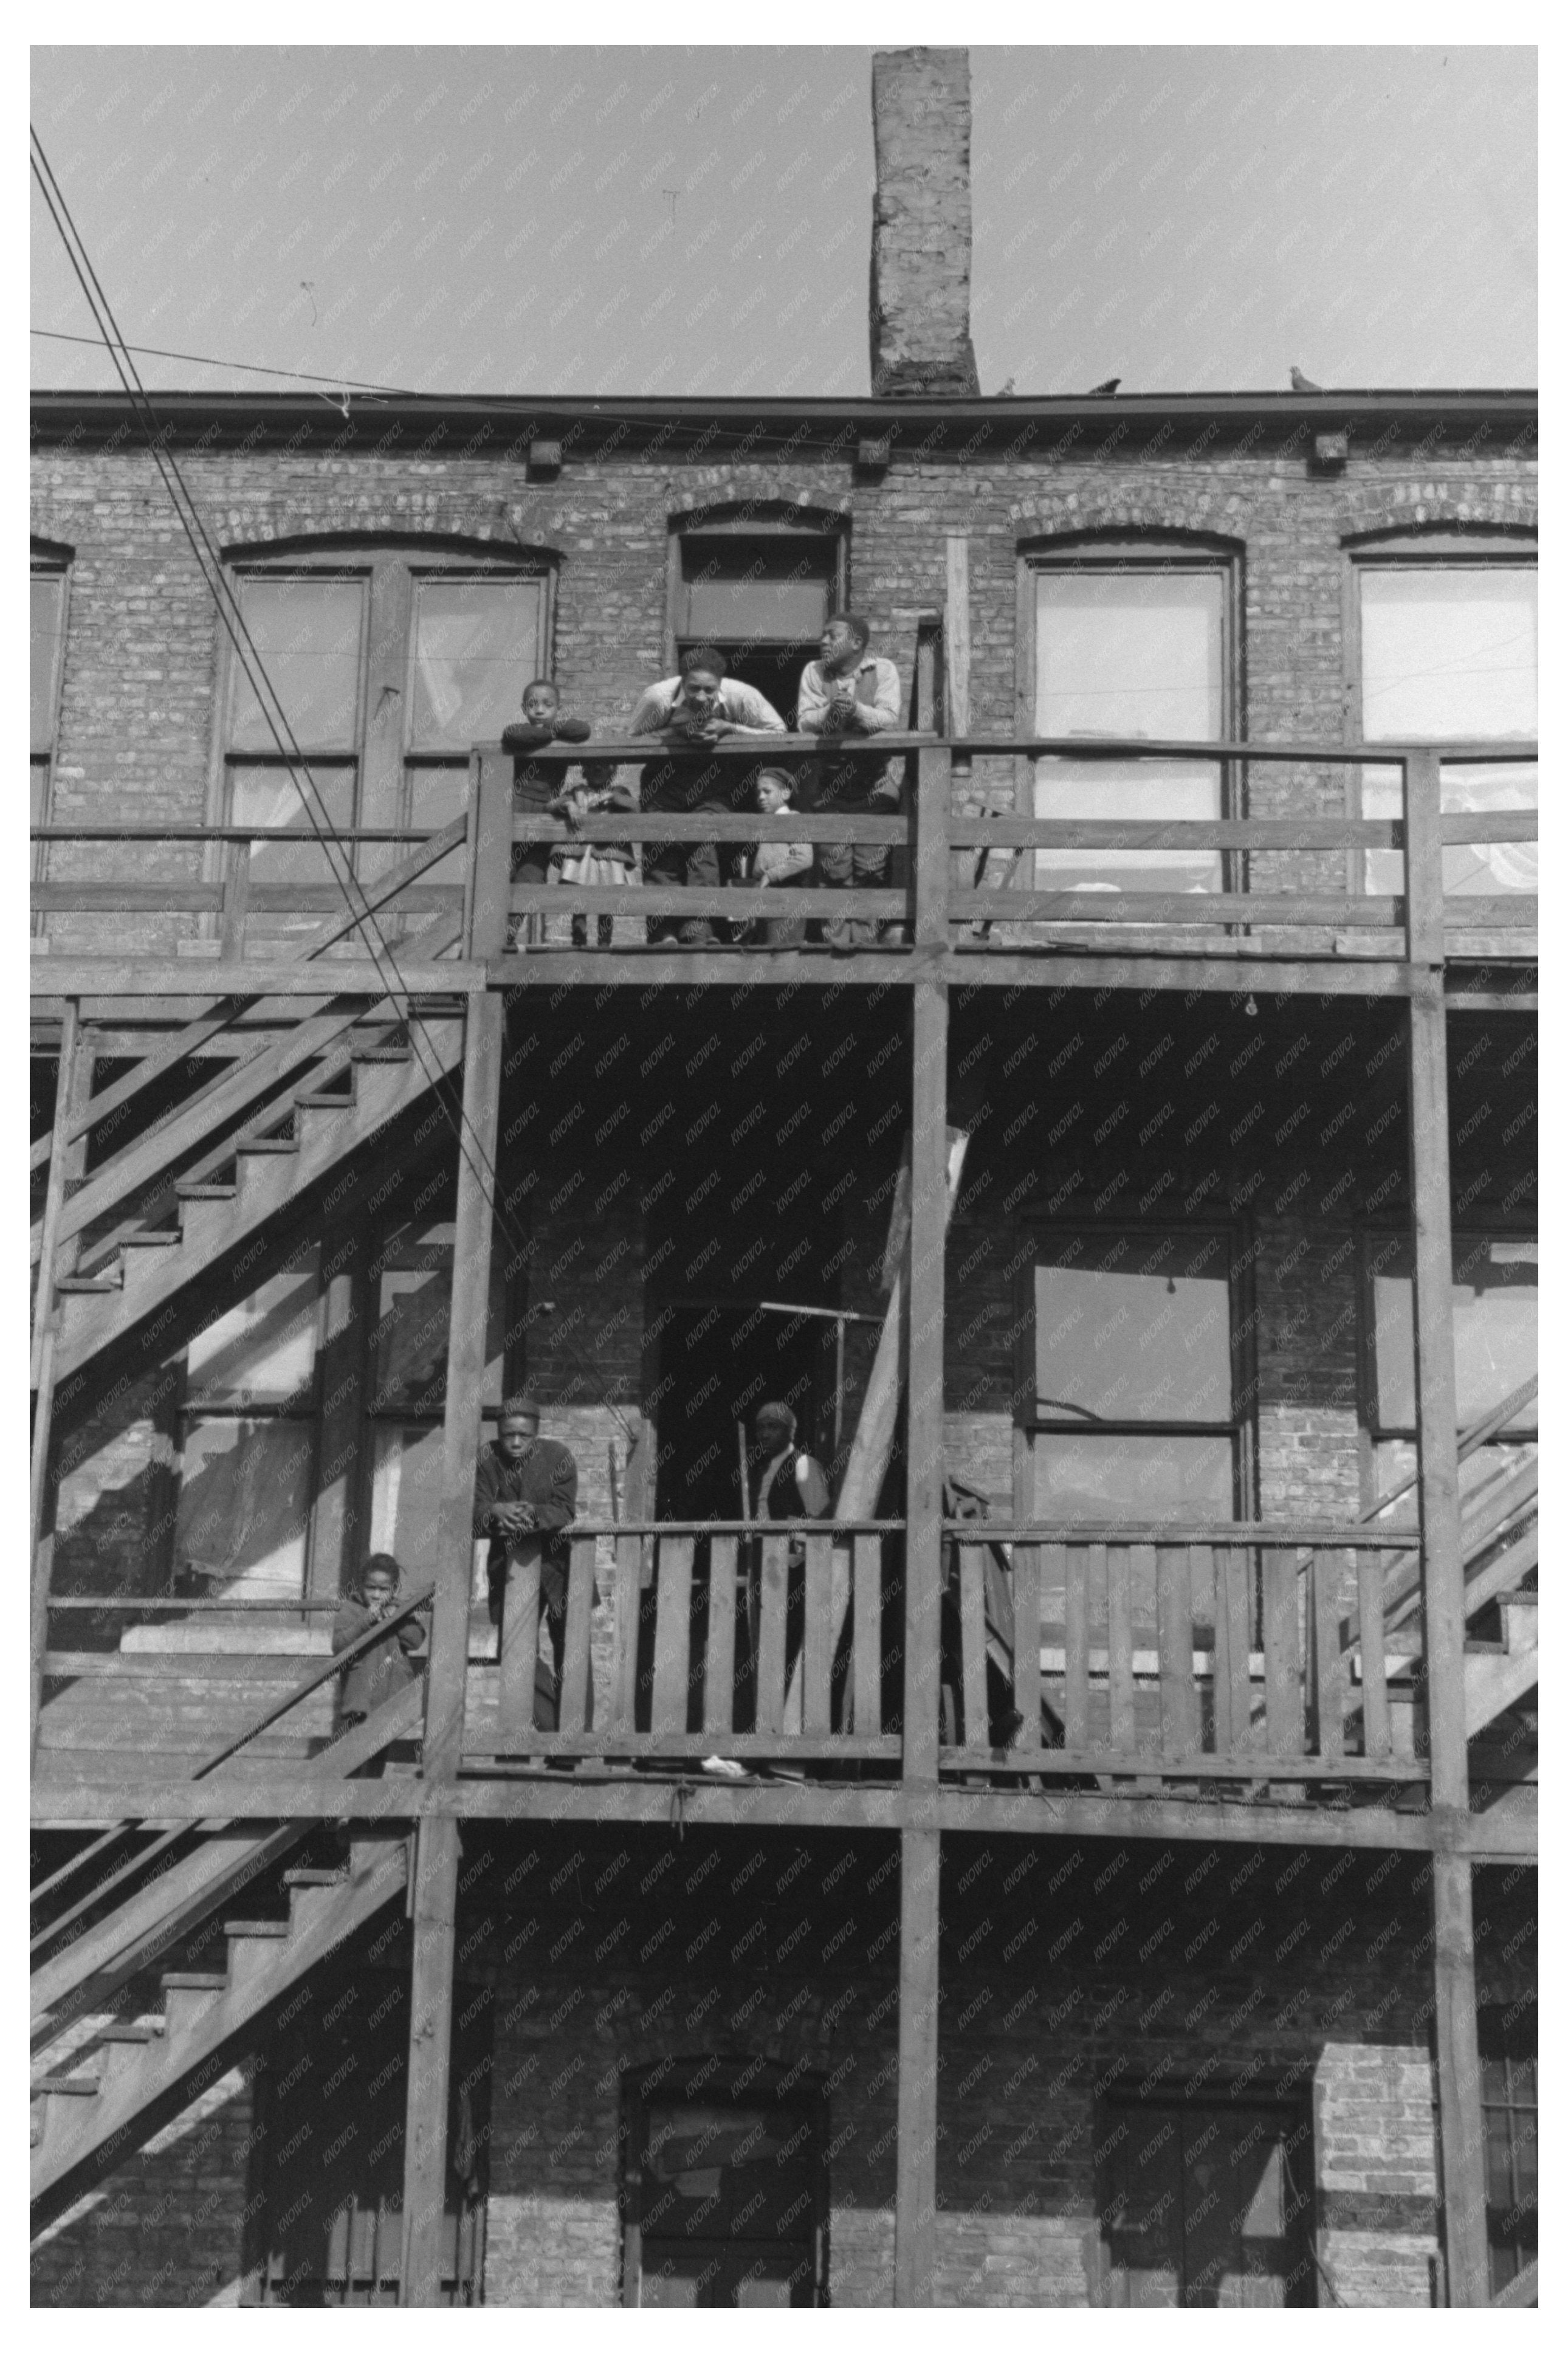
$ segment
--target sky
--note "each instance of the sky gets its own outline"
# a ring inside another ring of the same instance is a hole
[[[289,379],[205,364],[211,358],[418,392],[834,396],[868,392],[867,298],[873,174],[869,48],[813,47],[71,47],[32,51],[32,118],[127,341],[198,356],[137,361],[149,387],[287,389]],[[1324,387],[1528,386],[1536,383],[1536,55],[1531,47],[991,47],[973,48],[973,337],[983,393],[1070,394],[1118,375],[1124,392],[1288,388],[1292,365]],[[35,185],[30,325],[90,338],[92,322]],[[63,388],[115,383],[102,347],[32,337],[33,384]]]

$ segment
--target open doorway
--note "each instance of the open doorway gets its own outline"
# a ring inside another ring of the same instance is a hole
[[[820,2091],[754,2060],[720,2069],[711,2056],[662,2065],[648,2081],[626,2085],[626,2167],[623,2187],[623,2303],[632,2306],[694,2308],[819,2307],[829,2302],[826,2101]]]
[[[832,1459],[837,1329],[829,1316],[783,1314],[758,1299],[675,1298],[663,1301],[649,1315],[658,1335],[650,1375],[658,1407],[655,1517],[674,1520],[735,1519],[745,1515],[741,1491],[739,1424],[745,1423],[748,1440],[755,1409],[763,1400],[783,1400],[796,1415],[797,1443],[824,1461]]]

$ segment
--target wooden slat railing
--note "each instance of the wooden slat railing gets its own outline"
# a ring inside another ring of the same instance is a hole
[[[960,1699],[959,1740],[943,1751],[943,1769],[1092,1778],[1142,1788],[1170,1782],[1277,1783],[1298,1795],[1307,1783],[1421,1783],[1427,1778],[1407,1659],[1386,1652],[1381,1633],[1384,1577],[1409,1543],[1396,1531],[1293,1525],[1015,1527],[950,1524],[958,1553],[957,1654],[942,1670]],[[1015,1633],[1011,1694],[1019,1726],[1005,1749],[989,1744],[988,1651],[995,1676],[996,1636],[984,1622],[983,1574],[987,1546],[1009,1555]],[[1362,1636],[1353,1659],[1341,1639],[1349,1602],[1360,1608]]]
[[[901,1524],[862,1521],[826,1528],[818,1523],[576,1523],[563,1540],[565,1602],[559,1613],[560,1687],[553,1691],[554,1630],[542,1621],[542,1556],[538,1544],[519,1546],[510,1564],[499,1660],[489,1692],[483,1670],[472,1668],[464,1770],[493,1769],[563,1758],[767,1761],[898,1760],[901,1739],[882,1723],[882,1543]],[[835,1610],[835,1579],[853,1579],[847,1612]],[[612,1597],[597,1595],[597,1568],[613,1561]],[[789,1697],[796,1658],[803,1662],[798,1703]],[[595,1660],[594,1636],[596,1599],[601,1641]]]
[[[1351,932],[1369,952],[1404,953],[1410,911],[1404,896],[1361,890],[1356,869],[1367,852],[1404,850],[1403,818],[1356,818],[1308,807],[1294,814],[1163,820],[964,813],[977,759],[1132,764],[1152,759],[1224,767],[1232,797],[1245,802],[1247,774],[1280,764],[1338,774],[1371,765],[1436,793],[1438,769],[1534,763],[1534,744],[1350,745],[895,733],[833,743],[807,735],[732,738],[687,753],[644,738],[539,746],[529,762],[563,776],[584,758],[624,765],[694,762],[715,768],[719,797],[738,797],[756,767],[781,763],[802,776],[804,805],[820,762],[908,760],[908,814],[834,813],[804,807],[788,819],[734,810],[608,810],[574,828],[543,813],[518,813],[512,826],[517,844],[882,840],[916,850],[901,888],[835,892],[828,906],[814,890],[642,888],[640,878],[563,892],[550,884],[516,884],[510,896],[514,914],[698,920],[855,916],[921,936],[921,911],[941,881],[940,935],[972,943],[995,926],[1132,926],[1176,933],[1243,934],[1255,953],[1290,953],[1292,933]],[[254,919],[331,912],[342,903],[337,881],[258,881],[252,860],[270,843],[315,840],[313,833],[220,827],[52,826],[36,829],[40,843],[100,844],[118,856],[128,841],[205,844],[222,851],[222,878],[191,882],[124,877],[109,856],[100,873],[48,878],[34,887],[40,913],[174,913],[216,921],[224,960],[243,960]],[[1227,860],[1221,890],[1169,888],[1077,889],[1027,880],[1032,854],[1077,850],[1200,852]],[[468,903],[479,848],[471,817],[422,839],[417,829],[347,829],[338,837],[350,857],[368,843],[413,843],[395,893],[398,914],[457,910],[458,887],[416,879],[467,839]],[[1446,898],[1440,918],[1449,932],[1498,933],[1524,947],[1539,919],[1533,893],[1501,892]],[[1440,836],[1448,846],[1522,843],[1538,839],[1535,810],[1444,812]],[[1292,888],[1272,870],[1261,888],[1251,888],[1251,858],[1342,852],[1344,888]],[[510,777],[512,756],[490,744],[475,747],[472,772]],[[941,831],[942,857],[935,863],[918,855],[922,837]],[[965,881],[948,874],[949,852],[978,861]],[[385,881],[363,886],[385,903]],[[993,852],[1009,853],[991,872]]]

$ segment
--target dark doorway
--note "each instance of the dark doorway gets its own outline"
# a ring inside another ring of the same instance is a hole
[[[1106,2105],[1099,2138],[1103,2153],[1100,2203],[1109,2305],[1126,2307],[1273,2308],[1315,2305],[1309,2204],[1313,2172],[1310,2111],[1299,2103],[1232,2102],[1158,2106],[1132,2100]]]
[[[623,2189],[623,2301],[629,2306],[685,2308],[816,2307],[827,2305],[827,2200],[825,2100],[797,2082],[781,2094],[777,2069],[759,2070],[755,2061],[719,2071],[711,2060],[685,2062],[656,2082],[627,2088],[627,2165]]]
[[[658,1401],[656,1517],[674,1520],[739,1519],[742,1514],[737,1426],[743,1419],[750,1442],[752,1416],[763,1400],[783,1400],[797,1416],[797,1442],[825,1462],[832,1453],[835,1326],[828,1317],[782,1314],[756,1301],[678,1299],[650,1309],[650,1319],[658,1330],[652,1386]]]
[[[397,2303],[401,2262],[404,2126],[407,2094],[408,1978],[405,1971],[347,1962],[311,1980],[306,2000],[276,2032],[258,2067],[252,2270],[260,2303],[298,2308],[393,2306]],[[482,2277],[484,2203],[487,2193],[492,2012],[489,2002],[461,2001],[454,2016],[441,2300],[450,2309],[478,2306]]]

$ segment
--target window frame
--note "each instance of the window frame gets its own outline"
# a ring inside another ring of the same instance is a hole
[[[1371,1512],[1379,1503],[1377,1468],[1379,1448],[1398,1445],[1417,1446],[1417,1426],[1384,1425],[1379,1410],[1376,1334],[1375,1278],[1380,1270],[1373,1261],[1383,1248],[1390,1244],[1407,1250],[1412,1247],[1407,1226],[1396,1221],[1363,1222],[1359,1229],[1357,1253],[1357,1305],[1358,1448],[1363,1512]],[[1455,1226],[1451,1240],[1456,1262],[1468,1248],[1497,1242],[1531,1242],[1539,1247],[1538,1225],[1500,1219],[1484,1227]],[[1487,1441],[1486,1451],[1539,1445],[1539,1431],[1510,1428]]]
[[[1013,1512],[1016,1525],[1035,1524],[1033,1442],[1038,1434],[1100,1431],[1110,1437],[1226,1436],[1232,1441],[1233,1523],[1239,1527],[1257,1518],[1256,1340],[1253,1270],[1255,1254],[1247,1248],[1244,1228],[1234,1219],[1204,1220],[1190,1224],[1168,1220],[1146,1224],[1111,1219],[1058,1219],[1042,1213],[1028,1219],[1029,1251],[1019,1257],[1014,1298]],[[1226,1422],[1139,1419],[1085,1422],[1080,1417],[1042,1418],[1036,1411],[1036,1272],[1040,1241],[1047,1235],[1066,1240],[1076,1235],[1104,1243],[1121,1234],[1154,1240],[1166,1234],[1190,1243],[1210,1235],[1220,1238],[1226,1252],[1232,1413]],[[1083,1531],[1090,1535],[1097,1523],[1084,1521]]]
[[[1036,579],[1042,574],[1198,572],[1221,579],[1220,739],[1240,742],[1246,730],[1245,549],[1237,543],[1213,534],[1152,529],[1137,531],[1096,530],[1020,541],[1016,561],[1015,733],[1021,741],[1035,737],[1037,659]],[[1245,764],[1220,759],[1219,818],[1239,818],[1247,814]],[[1221,850],[1219,891],[1231,895],[1248,889],[1246,852]],[[1015,764],[1015,807],[1023,814],[1033,813],[1036,761],[1020,754]]]
[[[1355,534],[1342,542],[1342,628],[1343,653],[1343,727],[1347,745],[1364,742],[1362,585],[1367,571],[1407,569],[1539,569],[1539,534],[1533,526],[1480,528],[1436,524],[1422,530],[1392,529]],[[1347,892],[1353,896],[1364,895],[1368,887],[1365,847],[1354,844],[1346,852]],[[1356,820],[1363,816],[1363,772],[1347,764],[1344,773],[1345,815]],[[1411,737],[1412,742],[1440,743],[1443,737]],[[1514,739],[1499,738],[1503,745]]]
[[[1504,2227],[1511,2216],[1521,2215],[1518,2189],[1516,2120],[1531,2115],[1539,2122],[1539,2036],[1510,2033],[1520,2013],[1520,2004],[1481,2003],[1477,2013],[1481,2065],[1480,2096],[1489,2266],[1493,2297],[1531,2262],[1538,2259],[1539,2191],[1531,2222],[1514,2236],[1505,2235]],[[1492,2138],[1487,2127],[1489,2112],[1504,2117],[1510,2179],[1507,2202],[1493,2194],[1497,2182],[1491,2164]],[[1488,2098],[1487,2067],[1500,2062],[1504,2071],[1502,2101]],[[1528,2099],[1516,2097],[1514,2069],[1526,2066],[1531,2071],[1531,2094]]]
[[[668,517],[664,655],[668,675],[678,670],[681,647],[704,641],[684,630],[685,548],[689,542],[750,540],[830,546],[828,613],[847,608],[850,596],[849,551],[850,516],[827,510],[787,508],[776,501],[759,501],[755,507],[701,510]],[[755,639],[760,646],[797,646],[806,640],[782,637]],[[720,638],[721,649],[737,639]]]
[[[44,772],[37,823],[46,826],[52,822],[53,787],[59,746],[59,727],[74,555],[73,551],[35,539],[30,542],[29,586],[35,580],[46,578],[59,582],[58,627],[49,696],[50,721],[47,747],[40,752],[33,747],[30,718],[29,765]],[[34,880],[41,880],[46,870],[47,844],[31,844],[30,870]],[[34,928],[41,927],[42,918],[34,917]]]
[[[1255,2088],[1226,2087],[1224,2072],[1209,2085],[1176,2076],[1159,2085],[1127,2085],[1097,2094],[1094,2103],[1094,2162],[1091,2303],[1100,2308],[1130,2308],[1114,2295],[1116,2272],[1107,2224],[1114,2203],[1112,2128],[1120,2116],[1163,2115],[1176,2123],[1183,2147],[1186,2126],[1210,2115],[1274,2116],[1284,2129],[1285,2166],[1281,2182],[1282,2200],[1288,2201],[1296,2169],[1289,2163],[1292,2143],[1299,2141],[1305,2153],[1298,2213],[1285,2211],[1287,2252],[1294,2235],[1309,2257],[1300,2263],[1302,2292],[1291,2295],[1296,2283],[1290,2272],[1266,2275],[1283,2278],[1287,2290],[1284,2308],[1318,2306],[1317,2270],[1310,2256],[1317,2240],[1317,2134],[1311,2094],[1271,2086],[1268,2071]],[[1205,2308],[1188,2306],[1184,2292],[1188,2283],[1183,2264],[1175,2309]],[[1178,2173],[1184,2202],[1186,2168],[1178,2157]]]
[[[353,828],[409,826],[415,772],[468,766],[468,754],[420,752],[413,747],[416,583],[426,577],[527,579],[540,586],[537,636],[523,679],[550,673],[554,628],[557,564],[551,551],[531,547],[508,548],[454,536],[395,533],[308,536],[225,550],[226,574],[232,587],[244,579],[363,576],[365,584],[353,751],[320,752],[321,768],[351,766],[353,776]],[[220,632],[205,821],[217,827],[230,822],[234,770],[244,765],[289,773],[289,763],[274,750],[238,751],[231,742],[240,663],[226,632]],[[367,878],[398,855],[395,845],[363,845],[353,870]],[[399,699],[397,729],[376,729],[374,716],[389,691]],[[204,880],[217,881],[223,868],[222,845],[208,845]],[[316,758],[313,746],[300,745],[308,763]]]

